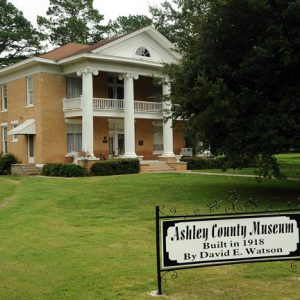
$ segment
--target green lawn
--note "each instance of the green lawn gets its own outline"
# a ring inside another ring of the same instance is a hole
[[[291,154],[282,154],[276,155],[281,170],[286,176],[300,178],[300,153],[293,153]],[[255,175],[256,168],[246,168],[242,169],[228,169],[225,171],[220,170],[222,169],[214,169],[198,170],[202,172],[213,173],[236,174],[249,175]]]
[[[259,185],[255,179],[227,177],[203,176],[192,174],[138,174],[121,176],[72,179],[0,177],[0,203],[6,203],[0,210],[0,299],[85,299],[122,299],[127,300],[153,299],[147,294],[156,288],[155,225],[155,205],[163,205],[169,208],[176,207],[179,213],[191,213],[196,209],[205,209],[209,201],[224,199],[230,190],[235,190],[245,199],[252,197],[259,201],[261,210],[271,202],[275,208],[286,208],[288,200],[296,200],[300,195],[300,187],[298,181],[276,181],[264,180]],[[300,291],[300,261],[297,270],[292,270],[289,262],[278,262],[235,265],[185,270],[178,271],[178,278],[174,280],[167,280],[163,287],[168,299],[299,299]],[[217,212],[224,212],[225,205]]]

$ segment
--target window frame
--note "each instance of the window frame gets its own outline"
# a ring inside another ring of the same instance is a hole
[[[146,59],[150,59],[152,58],[151,53],[148,48],[145,47],[145,46],[142,46],[138,47],[135,51],[135,55],[134,53],[135,57],[137,57]],[[141,53],[140,54],[137,52],[141,51]]]
[[[3,154],[7,154],[8,152],[8,134],[7,125],[2,125],[1,128],[1,137],[2,147],[1,151]]]
[[[108,97],[109,99],[113,99],[124,100],[124,80],[120,80],[116,74],[109,73],[108,76],[107,80],[108,84],[108,92],[107,91]],[[112,89],[112,96],[114,97],[110,97],[110,91],[109,89]],[[119,89],[122,89],[121,96],[119,96]],[[113,79],[111,83],[110,81],[110,77]]]
[[[67,125],[66,131],[67,136],[67,153],[70,154],[75,152],[76,153],[81,152],[82,150],[82,124],[80,123],[69,123],[65,124]],[[78,146],[78,149],[70,149],[69,147],[70,143],[69,141],[70,135],[77,135],[77,139],[78,145],[75,146]],[[75,131],[69,129],[73,126],[77,126],[79,128],[80,126],[80,128],[79,132],[68,132],[71,131]]]
[[[16,143],[18,142],[18,135],[13,134],[12,137],[12,138],[11,142]],[[12,129],[16,128],[18,125],[18,121],[12,121],[11,123]]]
[[[30,107],[34,106],[34,99],[33,95],[34,91],[33,84],[33,75],[31,75],[26,77],[27,96],[26,103],[26,107]]]
[[[1,111],[7,111],[7,83],[3,83],[1,87]]]

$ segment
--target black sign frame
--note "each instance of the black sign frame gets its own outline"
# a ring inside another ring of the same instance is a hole
[[[288,216],[297,222],[298,228],[300,229],[300,213],[299,209],[281,210],[250,212],[237,213],[239,212],[227,214],[208,214],[198,215],[200,214],[178,216],[174,215],[168,215],[160,214],[160,207],[156,205],[156,243],[157,265],[157,278],[158,286],[157,295],[162,295],[162,273],[194,268],[225,265],[236,264],[262,262],[289,261],[296,261],[300,260],[300,242],[298,243],[296,251],[294,251],[294,255],[272,256],[257,258],[247,258],[212,261],[201,263],[191,263],[177,264],[173,262],[170,266],[166,266],[165,262],[168,262],[166,250],[166,233],[168,228],[174,224],[180,222],[223,220],[224,219],[234,219],[272,217]],[[299,242],[300,240],[300,230],[299,231]]]

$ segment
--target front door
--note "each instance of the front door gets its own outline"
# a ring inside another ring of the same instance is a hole
[[[34,135],[28,135],[28,162],[29,164],[33,164],[34,162]]]
[[[124,134],[118,134],[118,151],[119,155],[123,155],[124,153]]]

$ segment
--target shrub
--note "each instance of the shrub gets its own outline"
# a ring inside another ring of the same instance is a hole
[[[16,164],[18,162],[16,158],[13,154],[7,153],[8,154],[0,155],[0,175],[7,175],[11,173],[11,166],[12,164]]]
[[[189,158],[183,158],[180,160],[187,162],[187,169],[190,170],[211,169],[221,169],[225,170],[228,168],[234,168],[234,169],[238,168],[253,167],[257,166],[256,162],[245,160],[237,162],[229,161],[226,157],[222,156],[218,157],[212,158],[197,157]]]
[[[49,164],[45,164],[43,167],[42,171],[42,175],[47,176],[67,177],[80,177],[87,176],[87,172],[85,168],[74,164],[67,164],[55,163],[51,163]]]
[[[128,174],[139,173],[140,169],[139,160],[137,159],[121,159],[119,160],[115,160],[101,161],[97,162],[92,166],[91,170],[93,175],[98,176],[106,176],[113,175]]]

